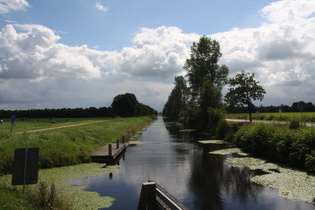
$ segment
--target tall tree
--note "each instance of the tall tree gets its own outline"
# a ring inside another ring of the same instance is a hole
[[[241,106],[245,105],[247,106],[250,119],[250,122],[252,122],[251,108],[252,100],[260,100],[260,101],[264,98],[264,94],[266,93],[263,87],[259,85],[259,82],[254,79],[254,73],[250,74],[251,73],[246,73],[242,69],[241,73],[237,74],[234,78],[230,78],[227,83],[231,86],[228,90],[228,92],[225,97],[225,101],[230,105],[235,106]]]
[[[175,86],[172,91],[169,97],[168,96],[168,100],[164,106],[162,114],[172,120],[178,120],[181,109],[185,106],[187,98],[186,95],[187,87],[185,79],[183,76],[179,76],[175,77]]]
[[[200,39],[198,43],[194,42],[191,48],[191,53],[190,58],[186,60],[184,67],[185,70],[187,70],[187,74],[188,80],[191,86],[192,92],[194,96],[198,96],[203,88],[203,83],[205,80],[209,80],[213,86],[220,88],[224,83],[227,77],[229,70],[225,65],[221,66],[218,63],[219,59],[222,55],[220,51],[220,46],[217,41],[207,37],[203,35]]]
[[[200,37],[199,42],[194,42],[191,48],[191,53],[190,58],[186,60],[184,68],[187,72],[187,76],[190,87],[190,99],[189,106],[185,107],[184,114],[187,118],[186,124],[194,125],[198,127],[198,129],[205,130],[214,123],[210,123],[212,115],[209,114],[208,109],[209,107],[213,109],[222,109],[222,96],[221,92],[223,86],[226,82],[227,76],[229,72],[228,68],[224,65],[221,66],[217,63],[222,55],[220,51],[220,46],[218,42],[206,36]]]

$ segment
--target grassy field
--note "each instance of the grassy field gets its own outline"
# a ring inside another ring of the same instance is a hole
[[[315,122],[315,112],[301,112],[303,113],[297,112],[288,112],[286,113],[252,113],[253,120],[266,120],[285,121],[289,121],[295,119],[304,122]],[[249,119],[249,114],[247,113],[234,114],[228,113],[230,114],[227,114],[226,118],[233,119]]]
[[[0,124],[0,176],[12,173],[12,167],[14,156],[14,151],[16,148],[35,147],[39,147],[39,165],[40,169],[81,164],[91,162],[89,155],[91,152],[107,143],[115,142],[117,138],[124,136],[127,141],[154,120],[154,117],[145,117],[123,118],[83,118],[63,119],[59,118],[54,119],[55,124],[51,124],[49,119],[29,119],[25,121],[17,120],[11,134],[11,124],[8,120]],[[3,204],[0,198],[0,209],[5,206],[11,209],[29,209],[33,204],[28,193],[25,195],[15,192],[15,188],[0,183],[0,197],[8,199]],[[72,125],[82,124],[87,123],[88,124],[72,127],[68,127],[46,131],[34,132],[28,133],[26,131]]]
[[[18,119],[15,121],[15,125],[12,129],[12,132],[21,132],[25,131],[41,129],[57,127],[62,126],[72,125],[84,123],[93,123],[105,121],[112,119],[113,118],[69,118],[56,118],[52,119],[57,123],[52,124],[49,118],[30,118],[26,120],[22,120]],[[11,123],[9,119],[4,119],[4,121],[0,126],[0,134],[11,132]]]
[[[40,168],[47,168],[84,163],[90,161],[89,154],[94,150],[110,142],[115,142],[117,138],[121,138],[123,135],[127,139],[136,134],[138,131],[153,119],[149,117],[137,117],[133,118],[102,118],[72,119],[68,121],[65,119],[53,119],[58,122],[52,125],[48,119],[29,119],[26,121],[17,121],[11,134],[11,125],[9,122],[1,124],[0,135],[0,175],[3,174],[11,173],[12,169],[13,154],[15,148],[35,147],[39,147],[40,151]],[[89,123],[84,125],[64,128],[46,131],[28,133],[25,131],[57,127],[71,125],[81,124],[83,123]]]

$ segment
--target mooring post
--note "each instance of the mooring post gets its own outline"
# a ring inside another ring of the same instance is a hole
[[[108,155],[111,156],[112,154],[112,144],[108,144]]]
[[[151,210],[155,209],[156,203],[156,199],[155,190],[156,186],[155,182],[146,182],[142,184],[142,186],[139,201],[138,206],[138,210],[147,210],[145,209]]]
[[[126,137],[122,136],[122,141],[123,145],[125,142],[125,138]]]
[[[119,147],[119,139],[116,139],[116,149],[120,148]]]

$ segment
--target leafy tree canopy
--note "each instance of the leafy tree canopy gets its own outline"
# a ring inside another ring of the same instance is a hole
[[[228,68],[224,65],[222,66],[218,65],[219,59],[222,55],[220,51],[220,46],[217,41],[207,37],[203,35],[200,39],[198,43],[194,42],[191,48],[191,54],[189,59],[187,59],[184,68],[188,72],[187,74],[188,80],[194,93],[199,94],[202,88],[203,82],[208,79],[214,87],[220,87],[224,84],[226,79],[229,72]]]
[[[250,74],[251,73],[246,73],[242,69],[241,73],[237,74],[234,78],[230,78],[227,83],[231,86],[228,90],[228,92],[225,96],[225,100],[229,105],[236,106],[241,106],[246,105],[248,108],[248,112],[250,116],[250,120],[252,123],[251,108],[252,100],[260,100],[260,101],[264,98],[264,94],[266,93],[263,87],[259,85],[259,82],[254,79],[254,73]]]

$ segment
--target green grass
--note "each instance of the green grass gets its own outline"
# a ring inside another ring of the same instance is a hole
[[[28,118],[30,119],[24,121],[20,120],[15,120],[15,125],[12,130],[13,133],[18,132],[48,128],[51,128],[63,126],[72,125],[84,123],[93,123],[105,121],[112,119],[113,118],[69,118],[69,120],[66,119],[68,118],[55,118],[52,120],[57,122],[54,124],[51,123],[49,118]],[[0,133],[10,133],[11,131],[11,123],[9,119],[8,120],[4,119],[4,121],[0,126]]]
[[[252,113],[252,116],[253,120],[265,120],[284,121],[289,121],[291,120],[296,119],[303,122],[315,122],[315,112],[301,112],[303,113],[297,112],[287,112],[285,113]],[[249,119],[249,115],[248,113],[244,113],[232,114],[230,113],[226,115],[226,118],[233,119],[244,119],[248,120]]]
[[[91,152],[108,143],[112,143],[123,136],[128,140],[139,132],[153,120],[152,117],[135,117],[131,118],[90,118],[82,119],[78,118],[70,119],[67,123],[67,119],[53,119],[58,122],[52,125],[48,119],[29,119],[26,121],[17,121],[12,133],[11,134],[9,121],[0,125],[0,175],[10,174],[12,171],[12,167],[14,156],[14,151],[16,148],[35,147],[39,147],[40,154],[39,157],[39,165],[40,169],[81,164],[91,162],[89,155]],[[17,192],[0,182],[0,198],[6,197],[6,201],[0,200],[0,209],[24,209],[33,209],[34,203],[29,200],[29,196]],[[93,123],[85,125],[31,133],[25,131],[76,124],[82,123]]]
[[[135,134],[152,120],[150,117],[137,117],[133,118],[87,119],[78,119],[74,122],[64,122],[59,124],[65,125],[94,122],[92,124],[88,124],[83,126],[71,127],[39,132],[29,133],[11,133],[4,129],[0,131],[0,174],[6,174],[11,173],[14,152],[15,148],[35,147],[39,147],[40,151],[40,168],[49,168],[90,162],[89,154],[96,149],[108,143],[116,142],[114,141],[124,135],[127,140]],[[47,127],[47,122],[38,122],[34,120],[22,121],[20,126],[16,125],[16,131],[22,132]]]

